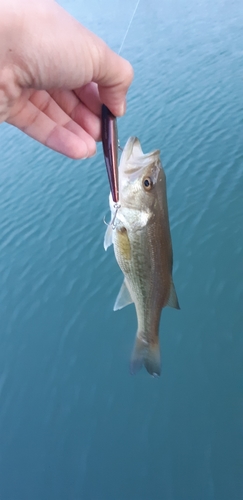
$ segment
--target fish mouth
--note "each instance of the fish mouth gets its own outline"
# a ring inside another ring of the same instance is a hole
[[[160,150],[155,150],[147,154],[143,153],[139,139],[136,137],[130,137],[127,142],[124,148],[121,156],[119,168],[123,174],[134,174],[147,167],[151,164],[159,160]]]

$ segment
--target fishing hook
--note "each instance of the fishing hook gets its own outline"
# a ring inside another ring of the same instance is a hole
[[[104,216],[103,221],[106,226],[112,226],[113,231],[115,229],[117,225],[116,226],[115,222],[117,215],[118,211],[121,206],[119,203],[114,203],[114,206],[115,212],[112,219],[110,223],[107,223]]]

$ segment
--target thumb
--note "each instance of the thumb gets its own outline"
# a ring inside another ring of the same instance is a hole
[[[103,45],[103,50],[99,57],[99,59],[94,67],[94,73],[93,80],[97,83],[101,102],[105,104],[115,116],[121,116],[125,113],[126,107],[126,95],[129,87],[133,79],[133,69],[130,63],[115,53],[108,46]]]
[[[109,48],[103,40],[79,24],[80,33],[81,31],[83,35],[83,57],[86,58],[86,66],[89,67],[89,72],[90,81],[97,83],[101,102],[105,104],[115,116],[122,116],[125,112],[126,104],[126,100],[125,100],[128,89],[133,79],[134,74],[132,66],[129,62]]]

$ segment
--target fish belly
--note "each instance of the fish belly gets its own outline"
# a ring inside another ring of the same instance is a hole
[[[159,374],[160,367],[159,341],[158,337],[160,316],[162,308],[166,305],[169,295],[171,278],[169,253],[171,246],[167,245],[160,228],[160,233],[156,224],[151,224],[140,230],[135,232],[127,230],[124,226],[117,229],[114,240],[114,248],[117,261],[125,277],[126,283],[133,301],[136,309],[138,325],[136,339],[136,343],[131,363],[131,371],[136,372],[143,363],[151,374]],[[146,365],[146,356],[152,359]]]

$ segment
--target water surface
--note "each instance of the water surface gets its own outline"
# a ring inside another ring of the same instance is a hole
[[[242,369],[243,347],[242,221],[243,163],[243,77],[242,69],[243,43],[242,0],[221,1],[142,0],[123,49],[123,55],[131,61],[135,70],[135,79],[128,97],[128,109],[125,118],[119,120],[119,134],[122,145],[131,134],[139,136],[145,153],[159,147],[167,178],[169,208],[174,251],[174,279],[181,307],[180,312],[167,308],[163,311],[160,330],[163,369],[161,378],[155,381],[144,370],[134,377],[129,376],[128,365],[136,329],[136,317],[133,305],[114,313],[112,308],[123,278],[110,248],[106,254],[103,249],[104,214],[108,212],[108,185],[100,146],[96,158],[83,162],[75,162],[47,149],[6,124],[0,126],[1,170],[0,203],[0,397],[0,496],[1,500],[220,500],[243,500],[243,374]],[[63,0],[62,5],[87,26],[105,39],[114,49],[118,49],[135,5],[129,2]]]

